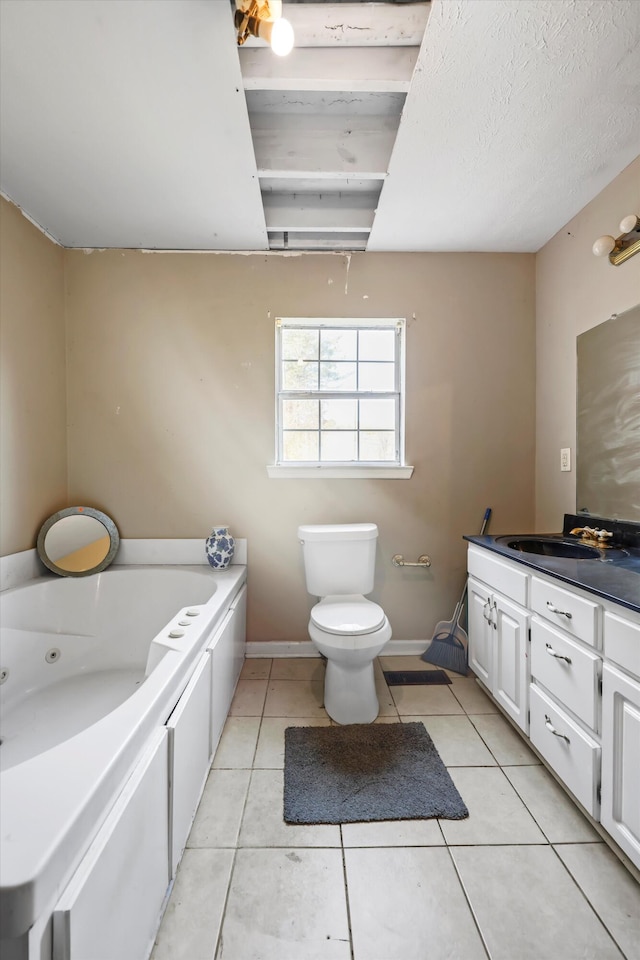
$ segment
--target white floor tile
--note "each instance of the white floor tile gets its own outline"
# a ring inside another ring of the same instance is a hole
[[[249,679],[268,679],[270,675],[272,660],[271,658],[251,658],[245,660],[240,676],[240,680]]]
[[[247,770],[231,770],[223,769],[211,771],[207,779],[200,804],[196,813],[187,843],[188,847],[235,847],[237,840],[251,773]]]
[[[213,768],[252,768],[261,721],[259,717],[228,717],[225,724],[213,761]]]
[[[405,716],[401,719],[405,722],[422,722],[430,735],[446,767],[459,766],[496,766],[496,761],[467,716]]]
[[[239,680],[230,708],[229,716],[255,716],[259,717],[262,715],[268,681],[264,679]]]
[[[186,849],[179,867],[173,889],[158,932],[151,960],[212,960],[216,947],[234,855],[233,850]]]
[[[533,844],[546,842],[544,836],[502,771],[495,767],[453,767],[449,772],[469,812],[469,818],[462,820],[440,819],[440,825],[448,845],[485,844]]]
[[[306,717],[300,718],[264,717],[261,724],[254,764],[255,769],[284,769],[284,731],[291,726],[327,726],[331,724],[328,717],[320,718]]]
[[[454,696],[459,702],[467,714],[495,714],[499,712],[497,707],[474,678],[466,678],[460,677],[458,681],[452,683],[450,688]]]
[[[492,960],[622,960],[622,955],[552,849],[546,846],[484,846],[455,848],[451,851]]]
[[[355,960],[477,960],[486,960],[486,955],[448,852],[437,848],[394,849],[349,849],[345,851],[350,911]]]
[[[605,926],[628,960],[640,960],[640,886],[607,846],[603,843],[559,845],[554,848],[580,887]]]
[[[217,960],[350,960],[349,934],[341,850],[279,849],[275,850],[245,849],[238,851],[235,864],[223,926]]]
[[[239,840],[240,847],[340,847],[340,829],[338,825],[297,825],[285,823],[283,816],[283,772],[278,770],[253,770]]]
[[[278,658],[274,660],[270,676],[270,680],[312,680],[324,683],[325,663],[320,657],[314,658]]]
[[[498,764],[503,765],[540,764],[539,760],[521,736],[514,730],[509,722],[501,715],[475,715],[471,714],[470,719],[494,756]]]
[[[503,767],[503,771],[512,784],[545,835],[550,843],[595,842],[601,841],[599,836],[576,805],[542,765],[526,766]]]
[[[459,702],[451,692],[451,686],[410,685],[390,687],[390,691],[400,716],[412,715],[416,716],[439,715],[461,715],[465,713]]]
[[[323,706],[323,680],[269,680],[264,710],[264,717],[313,717],[328,718]]]
[[[384,678],[383,672],[378,663],[374,663],[374,674],[376,691],[379,703],[379,717],[391,717],[398,720],[398,712],[390,690]]]
[[[372,822],[343,824],[341,828],[344,847],[401,847],[424,846],[440,846],[444,844],[444,839],[437,819],[421,820],[376,821]]]

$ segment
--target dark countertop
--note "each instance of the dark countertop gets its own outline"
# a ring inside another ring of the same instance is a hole
[[[496,536],[464,536],[465,540],[476,545],[483,547],[508,559],[528,567],[532,570],[555,577],[567,583],[619,604],[640,613],[640,549],[633,547],[627,548],[623,555],[610,559],[601,560],[597,559],[577,559],[560,558],[524,553],[497,542]],[[562,537],[562,534],[515,534],[513,538],[532,536],[547,536]]]

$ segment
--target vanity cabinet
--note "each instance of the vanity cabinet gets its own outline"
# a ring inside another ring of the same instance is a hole
[[[604,827],[636,866],[640,867],[640,618],[637,612],[541,573],[472,544],[468,553],[469,624],[469,666],[502,709],[520,726],[540,755],[585,810]]]
[[[601,822],[620,847],[636,865],[640,865],[640,616],[633,620],[606,613],[604,619],[604,652],[608,659],[603,668],[602,703],[602,799]]]
[[[469,560],[475,576],[469,576],[468,591],[469,665],[503,709],[524,731],[528,733],[528,696],[529,674],[528,664],[529,612],[521,603],[526,600],[526,574],[521,581],[518,571],[508,570],[500,561],[473,554],[471,547]],[[515,599],[495,590],[494,582],[502,584],[516,594]]]

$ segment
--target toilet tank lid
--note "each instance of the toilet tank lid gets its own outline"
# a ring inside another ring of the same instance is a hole
[[[360,523],[356,524],[336,524],[304,525],[298,527],[298,538],[302,541],[345,540],[367,540],[376,538],[378,534],[377,524],[372,523]]]

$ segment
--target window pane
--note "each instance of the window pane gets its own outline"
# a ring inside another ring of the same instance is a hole
[[[284,361],[282,365],[283,390],[314,390],[318,388],[318,362],[296,361]]]
[[[316,329],[299,329],[283,328],[281,331],[281,339],[282,359],[287,360],[295,360],[299,359],[314,360],[318,360],[319,338],[319,331]]]
[[[395,417],[396,405],[394,400],[390,399],[368,399],[360,401],[360,429],[365,430],[371,429],[376,430],[395,430],[396,421]]]
[[[353,330],[341,330],[321,329],[320,334],[320,359],[349,360],[356,360],[357,356],[357,331]]]
[[[396,334],[394,330],[364,330],[359,332],[359,359],[366,361],[395,361],[395,342]]]
[[[353,461],[357,460],[357,435],[355,431],[351,432],[343,431],[338,432],[330,431],[327,432],[323,431],[321,435],[321,461]]]
[[[283,431],[283,461],[318,461],[318,442],[319,434],[316,432],[297,431],[291,432],[287,431]]]
[[[325,390],[336,391],[345,390],[352,391],[356,389],[356,362],[343,362],[321,361],[320,366],[320,389]]]
[[[357,426],[357,400],[323,400],[321,403],[321,425],[323,429],[355,429]],[[372,424],[372,426],[378,426],[378,424]]]
[[[394,381],[395,364],[391,363],[369,363],[365,362],[358,364],[359,376],[359,389],[373,391],[393,391],[395,386]]]
[[[282,411],[284,429],[318,429],[319,409],[319,401],[315,400],[284,400]],[[371,424],[375,427],[379,424]]]
[[[389,431],[362,431],[360,434],[360,459],[367,461],[395,461],[395,436],[393,432]]]

